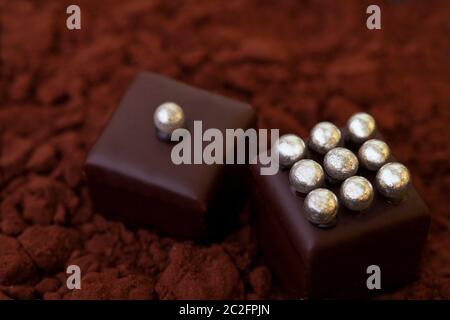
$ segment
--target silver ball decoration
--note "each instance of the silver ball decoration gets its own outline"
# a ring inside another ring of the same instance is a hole
[[[372,139],[363,143],[358,152],[358,155],[360,163],[363,167],[369,170],[377,170],[386,163],[390,156],[390,149],[388,145],[384,142],[380,140],[376,139]]]
[[[285,168],[289,168],[296,162],[303,158],[304,158],[306,149],[304,141],[296,135],[292,134],[287,134],[282,136],[274,143],[274,147],[279,157],[279,163],[281,167]]]
[[[182,108],[178,104],[171,102],[166,102],[157,107],[154,113],[153,120],[154,118],[154,123],[158,131],[163,135],[170,137],[173,131],[184,126],[185,116]]]
[[[340,191],[340,199],[344,206],[349,209],[355,211],[361,211],[367,209],[371,204],[373,200],[374,194],[373,188],[371,183],[365,178],[360,176],[354,176],[345,180],[341,186]]]
[[[304,204],[304,211],[307,219],[312,223],[320,227],[326,227],[333,226],[336,222],[336,218],[338,211],[338,200],[335,194],[329,190],[323,188],[319,188],[314,190],[309,193],[305,199]]]
[[[393,202],[398,202],[402,200],[406,195],[408,191],[410,184],[410,180],[411,180],[409,171],[406,166],[400,163],[396,162],[392,162],[386,164],[381,167],[377,173],[376,178],[376,186],[378,191],[384,196],[389,199]]]
[[[320,122],[314,126],[310,133],[309,146],[315,151],[321,154],[324,154],[338,145],[341,139],[341,133],[338,127],[333,124],[329,122]]]
[[[362,143],[367,140],[371,138],[376,128],[376,124],[375,120],[372,116],[367,113],[362,112],[354,114],[347,122],[347,127],[349,135],[350,140],[356,143]]]
[[[325,155],[324,162],[324,166],[325,170],[329,176],[333,179],[338,180],[344,180],[352,176],[357,172],[359,164],[357,157],[349,150],[341,147],[338,147],[331,150]]]
[[[297,162],[293,165],[290,171],[289,176],[289,180],[292,187],[295,191],[302,193],[307,193],[313,190],[322,186],[324,182],[324,173],[322,168],[320,164],[312,160],[308,159],[304,159]]]

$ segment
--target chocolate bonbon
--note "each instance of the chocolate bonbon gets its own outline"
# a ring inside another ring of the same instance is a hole
[[[412,185],[404,191],[401,203],[388,201],[384,195],[375,190],[376,172],[361,168],[355,173],[364,177],[352,176],[350,182],[364,181],[372,193],[360,201],[356,199],[342,199],[341,188],[346,185],[327,182],[322,186],[340,197],[335,222],[326,228],[310,219],[312,211],[308,209],[310,198],[298,194],[289,181],[289,170],[281,170],[277,175],[263,176],[259,174],[259,165],[251,165],[252,187],[252,204],[253,222],[260,248],[285,290],[294,298],[360,298],[397,288],[415,279],[418,275],[422,250],[426,240],[430,219],[427,206]],[[371,290],[367,287],[368,271],[373,264],[381,269],[381,290]],[[325,157],[316,153],[308,154],[321,164]],[[373,137],[383,140],[379,132],[374,132]],[[349,147],[352,152],[357,152],[358,148]],[[389,161],[396,161],[393,157],[389,155]],[[347,142],[349,137],[343,137]]]
[[[333,228],[322,229],[312,224],[305,218],[304,207],[305,198],[294,193],[287,182],[289,172],[281,171],[275,176],[263,176],[259,174],[258,165],[253,165],[252,169],[253,189],[253,221],[260,248],[277,277],[291,297],[299,298],[303,297],[322,298],[363,297],[381,292],[368,290],[366,283],[368,276],[365,270],[371,265],[377,265],[381,268],[382,291],[397,288],[415,279],[419,271],[419,263],[429,224],[428,209],[414,188],[409,189],[407,199],[395,205],[388,202],[376,191],[370,208],[357,213],[341,205],[338,212],[336,224]],[[337,194],[340,186],[329,186],[330,190]],[[368,181],[374,182],[373,176]]]
[[[174,143],[160,139],[153,118],[155,110],[162,104],[171,101],[177,103],[183,110],[185,119],[184,126],[189,132],[193,131],[194,121],[201,120],[204,128],[216,128],[223,132],[229,128],[239,128],[246,129],[254,126],[256,121],[255,113],[249,105],[230,99],[209,93],[161,76],[149,73],[141,73],[132,84],[98,140],[88,155],[85,168],[90,192],[95,210],[107,216],[139,227],[148,226],[154,227],[160,232],[184,238],[203,239],[217,235],[230,223],[248,191],[244,182],[247,167],[240,165],[199,164],[185,165],[175,165],[171,160],[171,151]]]

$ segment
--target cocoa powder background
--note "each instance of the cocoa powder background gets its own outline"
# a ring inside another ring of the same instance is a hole
[[[450,6],[448,1],[387,1],[379,3],[382,9],[382,31],[368,31],[365,26],[367,1],[307,1],[287,0],[139,1],[75,1],[82,9],[82,31],[68,31],[65,26],[66,8],[72,1],[46,1],[0,0],[1,45],[0,114],[1,138],[0,299],[89,299],[284,298],[283,292],[260,256],[249,222],[248,209],[241,214],[241,226],[221,242],[206,246],[162,237],[150,230],[129,230],[123,224],[106,220],[91,209],[82,167],[86,155],[132,78],[140,69],[157,72],[206,89],[251,103],[258,110],[260,126],[295,133],[305,137],[316,122],[326,119],[342,126],[352,113],[365,110],[373,114],[395,155],[410,168],[415,185],[431,209],[432,224],[419,281],[382,298],[450,299],[450,238],[449,234],[450,146],[449,124],[450,118],[450,41]],[[65,265],[78,264],[83,272],[82,290],[69,292],[65,285]]]

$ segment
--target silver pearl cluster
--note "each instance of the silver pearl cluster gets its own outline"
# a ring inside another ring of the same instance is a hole
[[[303,159],[295,163],[292,167],[290,171],[289,176],[290,183],[293,189],[298,192],[306,194],[311,191],[322,186],[324,182],[324,173],[322,168],[320,164],[312,160],[307,159]]]
[[[379,169],[376,176],[376,186],[378,191],[384,196],[392,202],[396,203],[404,199],[407,194],[410,184],[411,179],[409,171],[406,166],[400,163],[396,162],[392,162],[386,164]]]
[[[355,114],[348,120],[347,124],[347,128],[350,140],[355,143],[362,143],[367,140],[371,138],[376,128],[376,123],[373,117],[367,113],[361,112]]]
[[[390,156],[390,149],[388,145],[384,142],[380,140],[376,139],[372,139],[363,143],[358,152],[360,162],[363,167],[369,170],[377,170],[386,163]]]
[[[273,148],[278,154],[279,163],[282,168],[289,168],[296,162],[304,158],[306,149],[304,141],[296,135],[292,134],[285,134],[280,137],[274,144]]]
[[[309,146],[315,151],[320,154],[324,154],[338,145],[341,139],[341,133],[338,127],[333,124],[329,122],[320,122],[314,126],[310,133]]]
[[[320,227],[328,227],[332,226],[336,223],[336,219],[339,205],[338,204],[338,200],[335,194],[329,190],[323,188],[319,188],[310,192],[307,196],[304,202],[304,206],[306,218],[312,223]]]
[[[340,146],[342,137],[339,128],[329,122],[319,122],[311,131],[308,146],[318,153],[324,155],[323,166],[311,159],[304,159],[306,155],[306,146],[301,138],[292,134],[281,136],[275,145],[279,154],[280,165],[285,168],[291,168],[289,174],[289,181],[293,190],[306,195],[304,202],[304,212],[307,220],[319,227],[330,227],[336,223],[339,205],[339,201],[348,209],[352,211],[363,211],[370,207],[374,199],[374,188],[369,180],[361,176],[355,176],[360,166],[368,170],[377,171],[375,182],[376,189],[391,202],[396,203],[405,198],[410,184],[410,175],[408,169],[400,163],[388,162],[391,155],[389,146],[383,141],[372,138],[376,129],[375,119],[367,113],[357,113],[350,118],[347,123],[348,136],[350,141],[360,145],[357,156],[350,150]],[[323,187],[325,180],[325,173],[334,181],[342,181],[339,193],[339,198],[331,191]]]
[[[163,137],[170,139],[171,134],[175,130],[183,127],[185,120],[185,116],[182,108],[177,104],[173,102],[166,102],[157,107],[153,115],[154,123],[159,134]]]
[[[349,149],[338,147],[331,150],[325,155],[324,162],[324,166],[327,173],[331,178],[339,181],[344,180],[352,176],[357,172],[359,164],[357,157]]]

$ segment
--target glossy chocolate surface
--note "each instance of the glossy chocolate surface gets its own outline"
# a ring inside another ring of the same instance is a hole
[[[294,298],[338,298],[363,297],[389,290],[407,283],[417,276],[422,248],[425,241],[429,223],[428,209],[414,188],[410,188],[407,198],[398,205],[389,204],[377,191],[370,209],[359,212],[350,211],[340,204],[336,226],[326,229],[318,228],[306,220],[303,207],[304,196],[294,193],[289,184],[289,171],[283,170],[273,176],[260,176],[258,164],[251,167],[253,184],[253,220],[261,249],[281,282]],[[366,271],[369,265],[378,265],[381,270],[381,290],[368,290],[366,282],[369,275]],[[366,177],[373,183],[376,173],[360,170],[358,174]],[[338,195],[340,185],[327,183],[326,187]],[[321,156],[314,154],[308,155],[321,163]]]
[[[85,169],[94,207],[98,211],[108,216],[141,227],[150,225],[163,233],[184,238],[202,239],[216,232],[212,226],[219,226],[230,220],[235,211],[239,206],[246,189],[243,182],[245,166],[227,165],[185,164],[175,165],[171,160],[171,150],[175,143],[163,141],[157,137],[153,119],[154,110],[162,103],[172,101],[182,106],[186,119],[185,128],[191,132],[193,145],[193,121],[202,119],[203,131],[209,128],[216,128],[224,132],[226,128],[245,128],[253,127],[256,121],[254,111],[249,105],[204,91],[161,76],[149,73],[141,73],[130,86],[123,99],[88,156]]]

